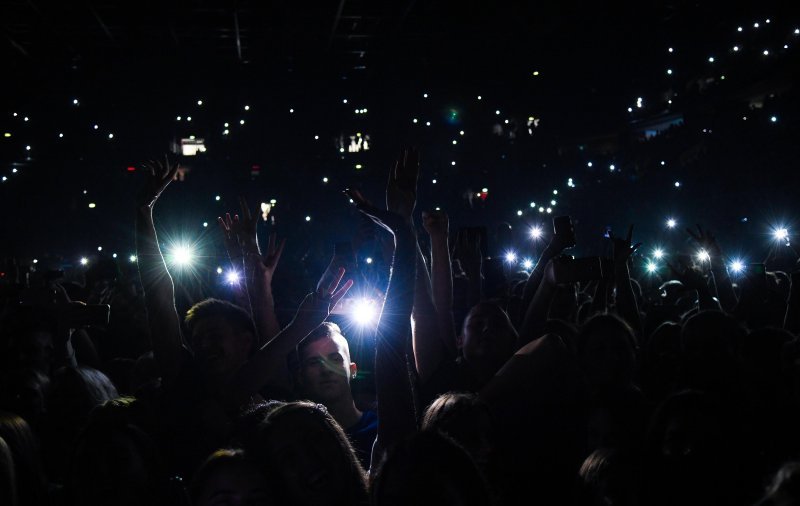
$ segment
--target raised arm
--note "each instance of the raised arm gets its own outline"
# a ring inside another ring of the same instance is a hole
[[[788,331],[796,335],[800,334],[800,271],[796,271],[791,274],[791,289],[783,328]]]
[[[731,312],[735,309],[738,302],[722,251],[715,237],[709,229],[704,230],[697,224],[697,233],[688,228],[686,230],[695,242],[708,253],[710,268],[712,275],[711,280],[715,289],[711,293],[718,298],[720,305],[724,311]]]
[[[379,462],[384,451],[417,429],[416,413],[407,353],[408,345],[411,338],[411,314],[414,302],[414,290],[417,248],[415,235],[408,221],[396,213],[381,210],[372,205],[356,190],[347,190],[347,194],[354,202],[359,210],[393,235],[395,248],[390,279],[383,308],[376,332],[375,380],[378,405],[378,434],[373,450],[372,462]]]
[[[181,359],[182,342],[179,317],[175,306],[173,282],[160,250],[153,219],[153,208],[160,195],[174,178],[178,168],[178,164],[171,165],[166,157],[164,161],[150,161],[143,165],[146,181],[137,198],[136,232],[135,236],[138,268],[141,282],[144,292],[144,297],[155,360],[158,365],[162,379],[167,380],[177,374]]]
[[[232,407],[240,406],[265,385],[276,387],[282,391],[291,391],[290,373],[287,367],[287,357],[295,348],[301,340],[322,324],[339,301],[353,285],[353,281],[349,280],[339,287],[345,273],[345,269],[340,269],[331,284],[305,297],[291,323],[260,348],[236,374],[225,391],[226,395],[225,402]]]
[[[433,300],[437,315],[440,342],[444,343],[445,351],[452,355],[456,355],[456,333],[453,314],[453,275],[448,243],[449,227],[448,215],[442,211],[423,212],[423,226],[429,235],[431,243],[431,275],[433,294]]]
[[[530,274],[524,288],[522,304],[523,309],[529,307],[538,289],[544,278],[546,265],[553,259],[561,254],[567,246],[564,242],[564,237],[554,234],[548,244],[543,251],[536,265]],[[527,318],[527,310],[522,314],[523,318]],[[523,322],[515,322],[518,326],[523,324]]]
[[[613,256],[614,278],[616,286],[616,310],[619,316],[625,320],[636,333],[637,339],[641,339],[642,325],[637,303],[631,283],[629,268],[629,261],[632,254],[640,247],[641,243],[631,245],[633,230],[633,225],[630,224],[626,238],[616,237],[609,232],[609,237],[612,243]]]

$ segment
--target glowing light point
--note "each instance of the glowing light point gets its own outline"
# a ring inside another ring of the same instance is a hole
[[[322,178],[323,183],[328,183],[329,180],[328,177],[323,177],[323,180]]]
[[[96,208],[96,204],[94,203],[89,203],[88,206],[91,210],[92,209]]]
[[[208,227],[208,222],[203,222],[203,227],[206,228]]]
[[[498,110],[496,110],[495,113],[496,115],[500,115],[500,111]]]
[[[521,210],[517,210],[517,216],[521,216],[523,215],[523,211]]]
[[[677,225],[677,221],[674,219],[671,218],[667,220],[666,225],[668,228],[672,229],[676,227]]]
[[[113,133],[109,133],[108,136],[109,139],[113,139],[114,138],[114,134]]]
[[[294,109],[292,108],[290,108],[289,111],[290,114],[294,113]]]
[[[245,120],[243,119],[239,121],[240,125],[244,125],[245,124]]]
[[[773,123],[777,122],[777,120],[778,120],[776,116],[771,116],[770,121]]]
[[[516,252],[510,251],[505,254],[505,258],[506,262],[511,263],[515,263],[517,258]]]
[[[437,179],[433,179],[432,182],[432,184],[437,184]]]
[[[240,276],[238,272],[232,270],[228,272],[226,276],[226,280],[228,284],[233,285],[238,284],[240,280]]]
[[[477,97],[478,100],[482,100],[482,98],[479,94]]]
[[[184,245],[180,245],[173,248],[171,252],[171,261],[181,267],[190,265],[194,259],[194,252],[188,246]]]
[[[77,99],[73,99],[72,103],[74,104],[72,105],[79,105],[79,100]]]
[[[743,27],[739,26],[738,28],[737,26],[737,32],[741,32],[743,31]]]
[[[32,261],[33,264],[37,264],[38,263],[38,259],[35,259],[35,257]]]
[[[373,263],[373,259],[371,257],[367,257],[365,260],[365,261],[367,264],[371,264]]]
[[[554,194],[552,195],[558,195],[558,190],[556,189],[554,189],[552,193]]]
[[[311,216],[306,216],[305,219],[306,222],[310,222],[311,220]]]
[[[430,121],[426,121],[426,126],[431,126],[431,122]]]
[[[666,73],[669,75],[672,75],[673,73],[672,69],[667,69]]]
[[[765,49],[762,53],[764,56],[768,56],[769,54],[769,50]]]
[[[705,262],[710,261],[710,255],[705,249],[701,249],[697,254],[697,259],[701,262]]]
[[[456,165],[456,161],[451,161],[451,165],[454,166]]]
[[[543,232],[542,228],[538,226],[535,226],[531,228],[530,233],[531,238],[536,239],[538,239],[542,237]]]
[[[773,237],[778,241],[784,241],[788,239],[789,235],[788,229],[784,227],[778,227],[773,230]]]
[[[462,137],[465,133],[462,129],[459,133]]]
[[[744,271],[745,267],[744,263],[740,260],[736,259],[738,260],[733,260],[730,265],[730,268],[732,272],[738,274]]]
[[[216,271],[218,275],[223,273],[223,269],[221,267],[217,267]]]
[[[664,254],[663,250],[662,250],[658,248],[653,251],[653,255],[656,259],[660,259],[663,258]]]
[[[587,167],[592,167],[593,165],[593,161],[592,163],[591,161],[587,163]]]
[[[713,57],[709,57],[708,60],[709,63],[713,63],[715,62],[715,58],[712,56]]]
[[[98,246],[97,250],[100,251],[102,251],[103,250],[102,246]]]
[[[352,321],[361,326],[366,326],[374,323],[377,319],[379,312],[376,302],[366,298],[361,298],[354,305],[351,312],[350,317]]]
[[[216,197],[215,195],[215,201],[219,201],[221,200],[221,196],[217,195]]]
[[[675,187],[677,188],[681,187],[681,183],[680,181],[676,181],[674,184]]]
[[[88,264],[89,262],[88,258],[84,257],[83,256],[80,260],[80,264],[84,266]]]
[[[529,270],[533,267],[533,262],[529,259],[524,259],[522,263],[524,269]]]
[[[547,214],[551,214],[552,212],[552,208],[548,207],[549,208],[545,208],[547,209],[545,210]]]
[[[657,270],[657,265],[651,261],[652,262],[648,262],[646,267],[649,274],[650,273],[655,273]]]
[[[732,50],[735,52],[738,52],[739,51],[739,47],[737,46],[733,46]]]

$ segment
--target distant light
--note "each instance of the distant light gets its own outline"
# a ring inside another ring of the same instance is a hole
[[[227,128],[229,127],[229,123],[227,121],[225,124],[224,122],[224,127]]]
[[[203,101],[202,100],[198,100],[197,103],[198,106],[202,106],[203,105]]]
[[[660,163],[661,166],[665,166],[665,161],[662,160]]]
[[[714,63],[715,59],[714,57],[709,57],[708,60],[709,63]]]
[[[681,182],[677,181],[674,184],[675,187],[677,188],[681,187]]]
[[[294,113],[294,109],[292,108],[290,108],[289,111],[290,115],[292,113]]]
[[[97,251],[101,251],[103,250],[102,246],[98,246]]]
[[[72,105],[79,105],[79,100],[77,99],[73,99],[72,103],[74,104]]]
[[[26,145],[26,148],[24,148],[28,151],[32,150],[31,149],[31,146],[30,145]]]
[[[701,262],[705,262],[710,261],[710,254],[705,249],[701,249],[697,254],[697,259]]]
[[[591,161],[587,163],[587,167],[592,167],[593,165],[593,161],[592,163]]]
[[[533,74],[533,76],[539,76],[539,71],[535,71],[531,74]]]
[[[412,122],[415,124],[418,123],[418,119],[417,118],[413,118]]]
[[[355,167],[356,170],[358,170],[362,169],[362,165],[360,164],[356,164]]]
[[[340,148],[340,152],[342,153],[346,150],[344,148]]]
[[[500,111],[498,110],[496,110],[495,113],[496,115],[500,115]]]
[[[669,47],[668,50],[669,53],[673,53],[673,48],[671,47]]]
[[[658,268],[656,264],[654,262],[650,261],[649,261],[646,266],[648,273],[652,273],[651,274],[656,272]]]
[[[29,117],[25,116],[24,119],[25,122],[28,122],[29,121]]]
[[[222,267],[217,267],[216,271],[218,275],[223,273],[223,271]]]
[[[318,140],[319,138],[318,134],[317,136],[316,134],[314,137],[315,140]]]
[[[738,52],[739,51],[739,47],[737,46],[735,46],[732,48],[734,52]]]
[[[489,190],[488,187],[483,187],[481,191],[483,193],[488,193]]]
[[[192,120],[191,116],[189,116],[185,119],[190,122],[191,120],[192,122]]]
[[[521,216],[523,215],[523,211],[521,210],[517,210],[517,216]]]
[[[118,255],[115,253],[113,253],[112,256],[112,258],[117,258]]]
[[[511,263],[515,263],[517,258],[517,257],[516,253],[512,251],[508,251],[505,255],[505,258],[506,262]]]
[[[538,209],[539,212],[542,213],[545,211],[544,207],[540,206]]]
[[[674,219],[671,218],[667,220],[666,225],[667,227],[671,229],[676,227],[677,225],[677,221]]]
[[[226,282],[231,285],[235,285],[239,283],[240,279],[240,277],[239,273],[234,270],[230,270],[226,275]]]
[[[758,22],[757,22],[753,24],[754,29],[755,28],[759,28],[759,26],[760,26]]]
[[[614,164],[610,164],[609,167],[609,171],[613,172],[615,169],[616,168]]]
[[[667,69],[667,71],[666,71],[668,75],[672,75],[673,72],[672,69]]]
[[[773,229],[773,237],[778,241],[782,241],[786,240],[789,236],[789,233],[787,228],[783,227],[777,227]]]
[[[11,133],[7,132],[3,134],[5,138],[9,138],[13,135]]]
[[[551,200],[550,202],[551,206],[556,206],[556,202],[557,204],[556,200]]]
[[[739,26],[737,29],[738,32],[742,32],[743,31],[743,27]]]
[[[239,121],[240,125],[244,125],[245,124],[245,120],[243,119],[242,119]]]
[[[765,20],[765,23],[768,24],[772,21],[768,18],[768,19]]]
[[[273,199],[270,200],[270,204],[274,206],[275,204],[276,206],[277,200],[273,198]]]
[[[547,208],[545,209],[547,210],[545,210],[547,214],[551,214],[552,213],[552,209],[549,207]]]
[[[129,258],[129,262],[133,263],[137,262],[137,256],[135,255],[130,255]]]
[[[89,262],[88,258],[84,257],[83,256],[80,260],[80,264],[84,266],[88,264]]]
[[[113,133],[109,133],[108,136],[109,139],[113,139],[114,138],[114,134]]]
[[[552,195],[558,195],[558,190],[556,189],[554,189],[552,193],[554,194]]]
[[[452,144],[455,145],[457,144],[457,140],[454,140],[453,139]]]
[[[508,118],[507,120],[506,118],[504,121],[505,124],[508,124],[509,122]]]
[[[306,216],[305,219],[306,222],[310,222],[311,220],[311,216]]]
[[[663,258],[664,254],[663,250],[659,248],[657,248],[653,251],[653,255],[656,259],[660,259]]]
[[[765,49],[762,53],[764,56],[768,56],[769,54],[769,50]]]
[[[629,113],[633,112],[633,109],[630,107],[628,107],[627,110]]]
[[[182,117],[181,116],[177,116],[176,119],[176,121],[181,121]]]
[[[642,108],[643,106],[643,100],[641,97],[637,97],[636,103],[636,107],[638,108]]]
[[[744,271],[745,267],[745,265],[741,260],[735,259],[730,264],[730,268],[732,272],[738,274]]]
[[[215,200],[218,201],[222,200],[221,199],[221,196],[217,195],[216,197],[215,195]]]
[[[96,208],[96,204],[94,203],[89,203],[88,206],[91,210],[92,209]]]
[[[424,93],[423,96],[423,98],[428,98],[428,94],[426,93]]]
[[[208,227],[208,222],[203,222],[203,227],[206,228]]]
[[[37,264],[38,263],[38,259],[35,259],[35,257],[32,261],[33,264]]]
[[[800,28],[796,28],[793,33],[796,35],[800,35]]]
[[[437,179],[433,179],[432,182],[432,184],[437,184]]]
[[[465,133],[462,129],[459,133],[462,137]]]
[[[534,208],[536,207],[536,203],[532,201],[532,203],[531,201],[529,207]]]
[[[64,134],[63,133],[59,133],[58,136],[59,138],[63,138],[64,136]]]
[[[223,129],[223,135],[229,135],[230,132],[229,129],[225,129],[224,131]]]
[[[426,121],[426,126],[430,126],[431,124],[431,122],[430,121]]]
[[[12,173],[17,173],[18,171],[18,169],[17,168],[13,168],[12,171]]]
[[[482,98],[479,94],[477,97],[478,100],[482,100]]]
[[[328,177],[323,177],[322,181],[324,182],[322,183],[328,183],[329,181]]]
[[[542,237],[543,232],[542,228],[538,226],[535,226],[530,229],[530,234],[531,238],[536,239],[538,239]]]
[[[771,116],[770,121],[774,123],[777,122],[777,117],[775,116]]]
[[[371,257],[367,257],[365,260],[365,261],[367,264],[371,264],[373,263],[373,259]]]
[[[532,269],[533,265],[533,264],[532,260],[528,259],[524,259],[522,263],[522,265],[524,269],[528,270]]]
[[[451,165],[454,166],[456,165],[456,161],[451,161]]]

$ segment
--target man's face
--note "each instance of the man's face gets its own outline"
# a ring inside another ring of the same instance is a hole
[[[227,376],[234,373],[247,361],[253,341],[252,333],[245,331],[240,331],[231,325],[221,316],[211,316],[197,320],[192,333],[192,345],[196,360],[200,363],[203,370],[215,375]]]
[[[306,346],[301,357],[300,372],[300,383],[303,390],[313,401],[325,404],[329,402],[339,400],[344,396],[350,396],[350,377],[356,373],[356,364],[350,362],[350,356],[346,341],[340,334],[334,337],[326,336],[318,339]]]
[[[472,309],[465,320],[463,332],[461,338],[462,352],[467,361],[484,362],[490,364],[501,365],[513,354],[516,338],[513,329],[504,313],[499,308],[481,304]]]

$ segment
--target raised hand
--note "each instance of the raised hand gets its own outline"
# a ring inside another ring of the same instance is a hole
[[[613,258],[615,265],[622,265],[626,264],[631,255],[643,244],[641,243],[636,243],[635,245],[631,245],[633,230],[633,225],[630,225],[628,231],[627,236],[624,238],[615,237],[609,230],[609,238],[612,244]]]
[[[444,211],[440,211],[423,211],[422,216],[424,229],[426,230],[431,237],[447,237],[449,229],[449,223],[448,216]]]
[[[329,285],[320,287],[317,291],[306,296],[299,308],[297,314],[297,318],[307,321],[312,320],[321,323],[333,310],[336,305],[353,285],[353,280],[346,281],[340,288],[339,285],[345,273],[345,268],[340,268]]]
[[[218,222],[221,233],[222,231],[223,240],[226,250],[231,261],[234,262],[240,261],[243,255],[237,234],[235,228],[235,222],[238,221],[238,214],[232,220],[230,213],[226,213],[225,218],[221,217],[218,217]]]
[[[256,267],[262,276],[264,276],[267,283],[271,283],[274,273],[284,249],[286,240],[282,239],[278,244],[276,232],[270,235],[266,253],[258,256],[260,260],[256,263]]]
[[[708,286],[706,278],[703,273],[696,269],[691,267],[688,267],[682,270],[667,262],[669,268],[675,278],[682,283],[686,290],[699,290],[706,291],[708,290]]]
[[[723,255],[721,249],[715,237],[709,229],[703,230],[699,224],[697,224],[697,234],[690,228],[685,229],[690,237],[713,258],[719,258]]]
[[[389,210],[383,210],[376,207],[363,196],[358,189],[349,189],[344,190],[345,195],[349,197],[353,202],[358,210],[377,224],[394,235],[408,226],[408,220],[396,212]]]
[[[412,216],[416,203],[417,183],[419,172],[419,160],[418,153],[414,148],[406,149],[390,171],[386,189],[386,209],[399,215],[408,221],[412,221]]]
[[[155,203],[161,194],[174,178],[179,168],[179,163],[171,165],[167,156],[165,154],[164,160],[160,161],[152,160],[144,162],[142,166],[145,170],[146,179],[145,184],[137,196],[137,203],[141,206],[152,207]]]

